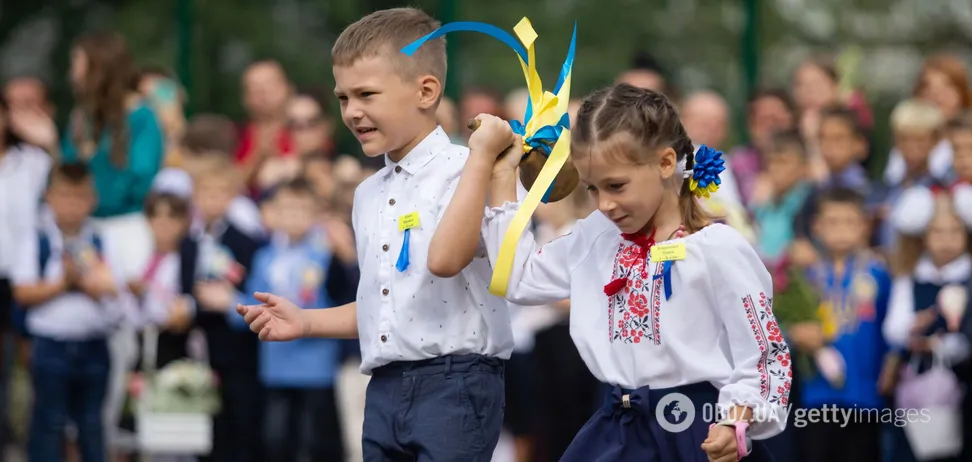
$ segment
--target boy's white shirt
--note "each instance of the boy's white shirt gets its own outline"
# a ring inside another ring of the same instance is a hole
[[[362,182],[355,191],[352,219],[361,274],[357,295],[358,328],[362,355],[361,372],[369,375],[374,368],[396,361],[415,361],[453,354],[479,354],[507,359],[514,348],[508,305],[504,299],[489,294],[488,287],[492,272],[481,237],[479,250],[472,262],[453,278],[439,278],[431,274],[427,267],[428,246],[457,186],[469,152],[469,148],[453,144],[441,127],[437,128],[396,164],[386,157],[386,166]],[[405,235],[398,227],[399,217],[418,212],[419,225],[409,231],[409,265],[403,273],[396,268]]]

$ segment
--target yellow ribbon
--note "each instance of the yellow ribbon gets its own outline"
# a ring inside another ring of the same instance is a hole
[[[522,234],[539,204],[570,155],[570,131],[565,128],[561,132],[540,173],[513,218],[501,244],[489,288],[489,292],[497,296],[505,297],[513,267],[516,248]],[[526,81],[532,109],[532,115],[526,125],[526,137],[533,134],[542,127],[556,125],[568,108],[572,62],[570,62],[564,81],[556,95],[548,91],[543,91],[541,79],[536,69],[534,43],[538,36],[529,20],[524,17],[514,28],[517,37],[527,49],[528,63],[519,58]],[[524,144],[524,149],[531,149],[528,145]]]

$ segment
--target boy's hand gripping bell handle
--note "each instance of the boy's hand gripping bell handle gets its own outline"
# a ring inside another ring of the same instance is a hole
[[[548,203],[556,202],[565,198],[575,190],[579,182],[579,174],[569,158],[558,173],[553,185],[553,189],[548,199]],[[535,150],[531,150],[524,156],[520,163],[519,173],[521,182],[524,187],[529,190],[533,185],[545,162],[546,158],[543,154]],[[478,129],[481,124],[479,119],[472,118],[467,123],[467,127],[472,131]]]

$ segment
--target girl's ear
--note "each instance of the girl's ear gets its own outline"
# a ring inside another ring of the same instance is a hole
[[[659,169],[663,179],[668,180],[672,178],[677,169],[677,155],[675,151],[672,147],[665,147],[659,154]]]

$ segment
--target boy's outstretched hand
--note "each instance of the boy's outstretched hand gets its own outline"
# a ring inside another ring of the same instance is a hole
[[[257,305],[237,305],[237,312],[244,317],[245,322],[250,326],[250,330],[257,333],[261,341],[289,341],[306,336],[309,329],[309,322],[306,315],[306,311],[287,300],[272,294],[257,292],[253,296],[263,304]]]

